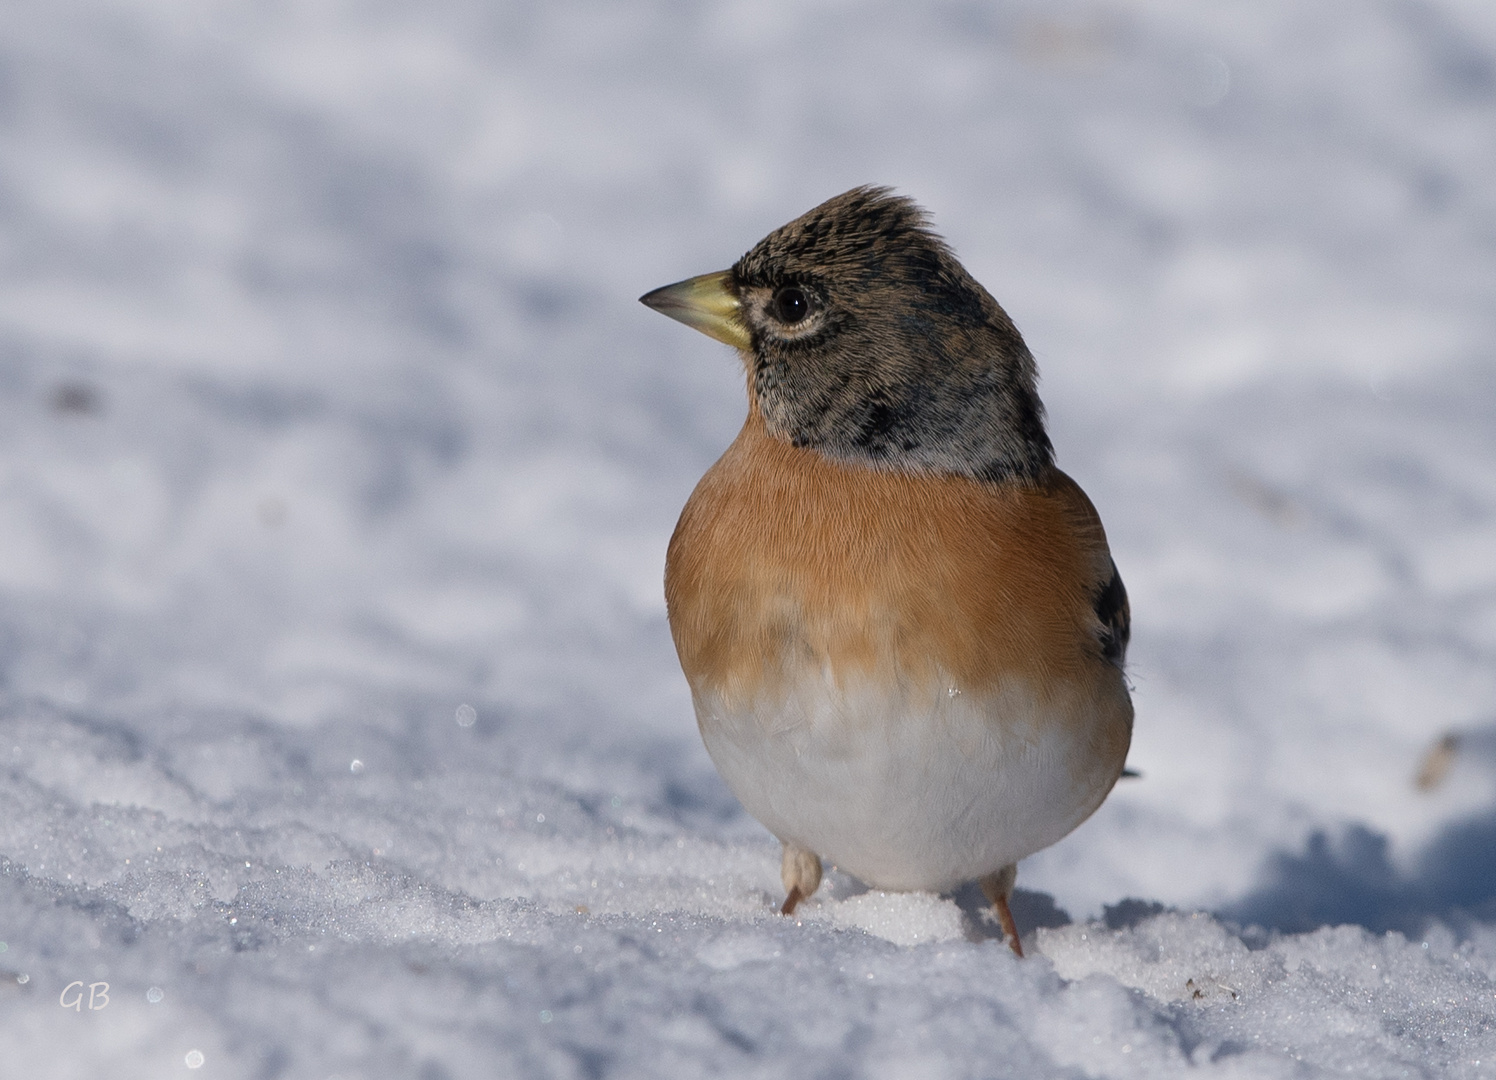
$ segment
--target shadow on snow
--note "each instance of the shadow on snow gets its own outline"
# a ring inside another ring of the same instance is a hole
[[[1292,933],[1309,931],[1325,925],[1356,924],[1374,932],[1397,931],[1417,937],[1436,919],[1458,930],[1472,921],[1496,922],[1496,812],[1495,808],[1447,824],[1417,857],[1411,874],[1402,875],[1389,859],[1389,838],[1363,826],[1352,825],[1335,837],[1321,830],[1313,834],[1302,853],[1280,853],[1269,859],[1263,886],[1217,914],[1239,924]],[[1481,759],[1487,765],[1496,760],[1496,725],[1458,735],[1462,757]],[[1454,747],[1454,735],[1443,740],[1446,747]]]

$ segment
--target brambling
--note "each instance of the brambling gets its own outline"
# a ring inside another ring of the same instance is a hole
[[[1122,668],[1129,635],[1129,604],[1097,513],[1081,489],[1054,465],[1031,354],[1005,311],[963,268],[918,206],[882,188],[860,187],[830,200],[766,236],[731,268],[649,292],[641,302],[738,349],[748,375],[748,417],[737,438],[694,489],[669,544],[664,586],[671,630],[707,750],[734,795],[783,843],[784,914],[818,890],[824,857],[874,888],[941,892],[978,879],[1015,954],[1023,954],[1009,905],[1019,860],[1061,839],[1097,809],[1123,771],[1134,715]]]

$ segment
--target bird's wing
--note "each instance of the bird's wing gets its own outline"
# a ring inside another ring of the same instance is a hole
[[[1095,508],[1083,491],[1070,477],[1056,469],[1049,480],[1050,493],[1061,500],[1088,549],[1093,572],[1091,587],[1092,607],[1097,620],[1096,633],[1101,656],[1119,668],[1123,666],[1130,637],[1130,605],[1125,585],[1110,554],[1104,530]]]

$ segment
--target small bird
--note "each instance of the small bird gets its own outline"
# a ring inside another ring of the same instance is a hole
[[[748,416],[738,436],[690,495],[669,545],[664,582],[670,626],[706,748],[733,794],[783,843],[784,914],[818,890],[824,857],[873,888],[940,892],[979,880],[1015,953],[1023,953],[1009,904],[1019,860],[1061,839],[1095,811],[1124,770],[1134,715],[1122,667],[1131,627],[1128,601],[1096,511],[1081,489],[1054,465],[1031,354],[1005,311],[964,269],[915,202],[879,187],[860,187],[837,196],[769,234],[726,271],[698,276],[645,294],[642,303],[737,349],[748,374]]]

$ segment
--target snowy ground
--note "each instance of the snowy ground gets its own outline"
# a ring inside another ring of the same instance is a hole
[[[7,0],[0,14],[0,1067],[4,1077],[616,1077],[1483,1076],[1496,1068],[1496,18],[1483,0],[1201,4],[498,3],[475,0]],[[776,917],[778,847],[726,792],[701,748],[667,634],[659,578],[674,514],[741,421],[743,389],[728,351],[634,303],[649,287],[727,265],[769,228],[861,182],[891,183],[922,200],[977,277],[1010,309],[1039,359],[1059,458],[1099,505],[1133,598],[1137,770],[1088,824],[1019,871],[1031,959],[1015,962],[980,918],[978,899],[870,894],[841,874],[794,921]],[[1463,734],[1443,782],[1423,792],[1412,781],[1426,748],[1449,730]]]

